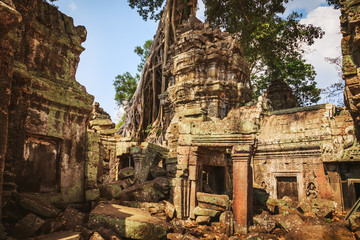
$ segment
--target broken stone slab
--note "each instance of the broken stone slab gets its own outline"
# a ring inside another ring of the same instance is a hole
[[[98,232],[94,232],[94,233],[90,238],[89,240],[104,240],[104,239]]]
[[[80,240],[81,238],[81,232],[56,232],[58,233],[53,233],[41,236],[34,238],[37,240]]]
[[[85,220],[86,214],[78,211],[76,209],[69,207],[67,207],[62,216],[62,221],[63,219],[65,229],[68,230],[72,230],[79,226],[83,225],[83,224]]]
[[[349,220],[350,230],[354,232],[360,230],[360,214],[357,213],[352,215],[349,218]]]
[[[220,215],[220,211],[216,210],[203,208],[199,206],[197,206],[194,210],[194,214],[197,216],[205,216],[216,217]]]
[[[277,222],[276,221],[268,212],[264,211],[259,215],[257,215],[253,217],[253,222],[261,226],[266,232],[271,233],[276,227]]]
[[[124,168],[120,170],[119,169],[118,175],[118,179],[121,180],[132,177],[136,176],[135,175],[135,171],[133,167],[126,167],[128,168]]]
[[[165,200],[163,200],[163,201],[165,205],[165,212],[167,216],[169,219],[173,219],[175,216],[176,211],[175,206],[171,203]]]
[[[101,198],[106,198],[110,200],[111,199],[119,198],[121,194],[122,190],[122,187],[117,184],[102,184],[104,185],[99,185],[100,195]]]
[[[291,214],[284,216],[280,219],[279,224],[288,232],[295,229],[299,229],[304,223],[304,221],[296,214]]]
[[[135,175],[134,177],[131,177],[124,179],[116,181],[114,184],[116,184],[123,188],[124,189],[129,187],[135,184],[136,180],[136,179]]]
[[[184,236],[182,234],[178,233],[168,233],[167,235],[167,239],[170,240],[183,240],[184,238]]]
[[[313,199],[312,202],[312,210],[317,216],[326,218],[331,217],[333,213],[334,213],[337,206],[337,203],[331,200],[323,199]]]
[[[99,227],[103,227],[111,230],[118,234],[122,237],[127,238],[139,239],[154,240],[160,239],[166,236],[168,227],[167,223],[157,218],[152,216],[147,212],[143,210],[119,205],[111,204],[99,204],[95,209],[90,212],[88,226],[95,229]]]
[[[291,230],[288,234],[285,235],[285,240],[320,240],[318,239],[325,240],[334,240],[332,239],[341,240],[353,240],[354,238],[353,233],[349,231],[346,227],[330,224],[328,225],[304,225],[299,228],[300,229],[295,229]]]
[[[86,190],[85,191],[85,195],[86,201],[94,201],[99,199],[100,197],[100,193],[99,189],[88,189]]]
[[[16,238],[20,239],[24,239],[30,237],[36,233],[45,223],[45,220],[44,220],[32,213],[30,213],[27,215],[15,224],[15,225],[12,229],[10,235]]]
[[[311,201],[305,198],[303,199],[302,199],[299,203],[297,207],[297,210],[301,213],[307,213],[312,211],[312,206]]]
[[[120,198],[125,200],[128,199],[137,201],[142,202],[158,202],[160,201],[168,198],[170,191],[170,183],[169,179],[163,177],[159,177],[151,181],[149,181],[139,184],[137,184],[128,188],[123,190],[121,194]]]
[[[154,179],[158,177],[162,177],[166,176],[167,172],[165,169],[159,166],[156,166],[150,169],[150,173],[151,175]]]
[[[53,219],[48,219],[41,229],[41,233],[47,234],[60,231],[64,224],[62,221],[58,221]]]
[[[223,233],[228,236],[232,236],[234,232],[234,222],[233,215],[232,211],[226,211],[222,213],[219,218],[220,226]]]
[[[229,197],[226,195],[220,195],[205,193],[201,192],[197,192],[197,197],[198,205],[203,208],[216,210],[221,211],[225,211],[230,209],[230,204]]]
[[[206,224],[210,222],[211,218],[210,216],[197,216],[196,218],[196,222],[200,224]]]
[[[19,203],[23,208],[36,214],[47,218],[55,218],[60,212],[60,210],[58,209],[50,203],[42,199],[37,198],[30,194],[26,193],[20,193],[22,194],[18,194],[19,199]]]

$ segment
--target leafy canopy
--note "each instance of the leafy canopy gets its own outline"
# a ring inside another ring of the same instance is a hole
[[[141,59],[140,63],[137,67],[138,73],[136,73],[134,77],[128,72],[116,76],[114,81],[113,84],[115,88],[116,96],[115,94],[115,99],[119,107],[120,106],[125,106],[127,102],[129,102],[137,88],[137,84],[140,78],[140,74],[143,67],[145,63],[146,59],[149,54],[150,48],[153,40],[149,40],[144,43],[143,47],[139,46],[135,47],[134,51]]]
[[[320,28],[310,25],[300,24],[301,15],[295,12],[286,17],[278,16],[284,13],[287,0],[203,0],[205,7],[205,11],[206,21],[210,23],[213,27],[219,27],[229,32],[238,34],[241,43],[244,49],[245,58],[249,62],[252,75],[251,78],[255,94],[257,96],[263,93],[270,84],[271,81],[282,79],[291,86],[300,103],[304,105],[315,103],[319,100],[320,90],[316,87],[314,67],[304,61],[302,46],[313,44],[315,39],[322,37],[324,33]],[[158,19],[162,12],[165,0],[128,0],[130,7],[136,8],[140,15],[144,20],[151,19]]]

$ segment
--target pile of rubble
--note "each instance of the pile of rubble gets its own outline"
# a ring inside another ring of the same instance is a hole
[[[14,195],[11,201],[4,210],[6,220],[4,226],[8,235],[2,234],[2,239],[24,239],[28,238],[45,240],[50,239],[82,239],[86,240],[119,239],[143,239],[150,240],[163,239],[178,240],[182,239],[195,240],[199,239],[224,240],[249,239],[342,239],[360,239],[360,214],[354,214],[348,221],[344,220],[345,213],[335,211],[336,207],[335,202],[322,199],[303,200],[299,202],[294,201],[287,197],[280,200],[268,199],[264,205],[255,205],[255,212],[261,213],[253,216],[253,224],[246,235],[240,235],[233,232],[232,203],[228,196],[197,192],[198,205],[194,210],[195,218],[186,220],[177,219],[175,207],[168,201],[149,202],[137,201],[155,195],[149,194],[156,189],[149,191],[146,186],[159,184],[157,179],[141,184],[134,184],[128,188],[119,190],[120,194],[116,195],[116,191],[103,191],[118,197],[109,200],[105,198],[95,203],[93,209],[75,209],[76,206],[56,207],[38,195],[23,193]],[[122,171],[123,177],[120,182],[126,179],[134,179],[133,171],[129,168]],[[120,198],[125,190],[132,197],[125,201]]]

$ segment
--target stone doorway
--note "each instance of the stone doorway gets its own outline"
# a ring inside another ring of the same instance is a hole
[[[290,198],[295,201],[298,201],[298,188],[297,177],[293,176],[294,177],[278,177],[276,178],[277,182],[277,197],[278,199],[282,199],[284,196],[288,196]]]
[[[20,192],[42,192],[46,193],[51,192],[59,192],[59,178],[60,180],[59,171],[59,160],[60,156],[59,149],[59,142],[55,139],[36,137],[30,137],[25,141],[24,150],[24,162],[16,167],[16,183]]]
[[[203,168],[203,192],[211,193],[216,194],[225,194],[225,167],[217,166],[204,165]]]

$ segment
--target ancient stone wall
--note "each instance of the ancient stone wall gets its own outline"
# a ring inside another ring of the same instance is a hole
[[[357,136],[359,140],[360,138],[360,78],[359,74],[360,74],[359,68],[360,64],[360,47],[360,5],[359,1],[352,0],[350,1],[340,1],[342,5],[341,14],[341,31],[343,35],[342,43],[343,67],[343,77],[346,83],[344,94],[345,103],[347,107],[350,111],[354,119],[355,125],[357,129]]]
[[[50,193],[57,193],[62,201],[69,202],[80,202],[84,200],[85,137],[86,126],[91,110],[91,105],[93,98],[75,79],[75,75],[80,53],[85,49],[80,45],[86,38],[86,30],[83,26],[75,27],[71,18],[61,13],[54,7],[41,0],[14,0],[13,2],[17,10],[22,16],[22,23],[8,34],[19,46],[14,50],[13,67],[11,85],[11,99],[9,109],[9,129],[6,160],[6,167],[4,189],[7,194],[15,190],[20,191]]]
[[[279,191],[279,185],[283,184],[285,188],[291,188],[291,181],[296,182],[296,189],[284,189],[290,191],[286,193],[300,199],[309,197],[316,198],[334,199],[339,192],[334,192],[330,185],[325,163],[347,161],[350,159],[344,159],[344,150],[353,144],[354,140],[354,128],[353,123],[348,111],[336,108],[335,106],[329,104],[327,105],[321,105],[305,108],[297,108],[274,112],[265,115],[261,122],[259,135],[257,139],[257,149],[254,158],[254,171],[255,175],[254,180],[257,185],[263,187],[274,198],[281,198],[283,197]]]
[[[16,11],[12,1],[0,1],[0,94],[1,98],[0,105],[0,173],[0,199],[2,199],[3,177],[5,165],[5,159],[7,146],[8,130],[8,110],[10,102],[11,85],[12,81],[13,73],[13,69],[14,53],[16,46],[16,42],[12,37],[8,35],[8,32],[14,28],[21,21],[21,17],[20,13]],[[0,200],[0,218],[1,216],[2,203]]]

